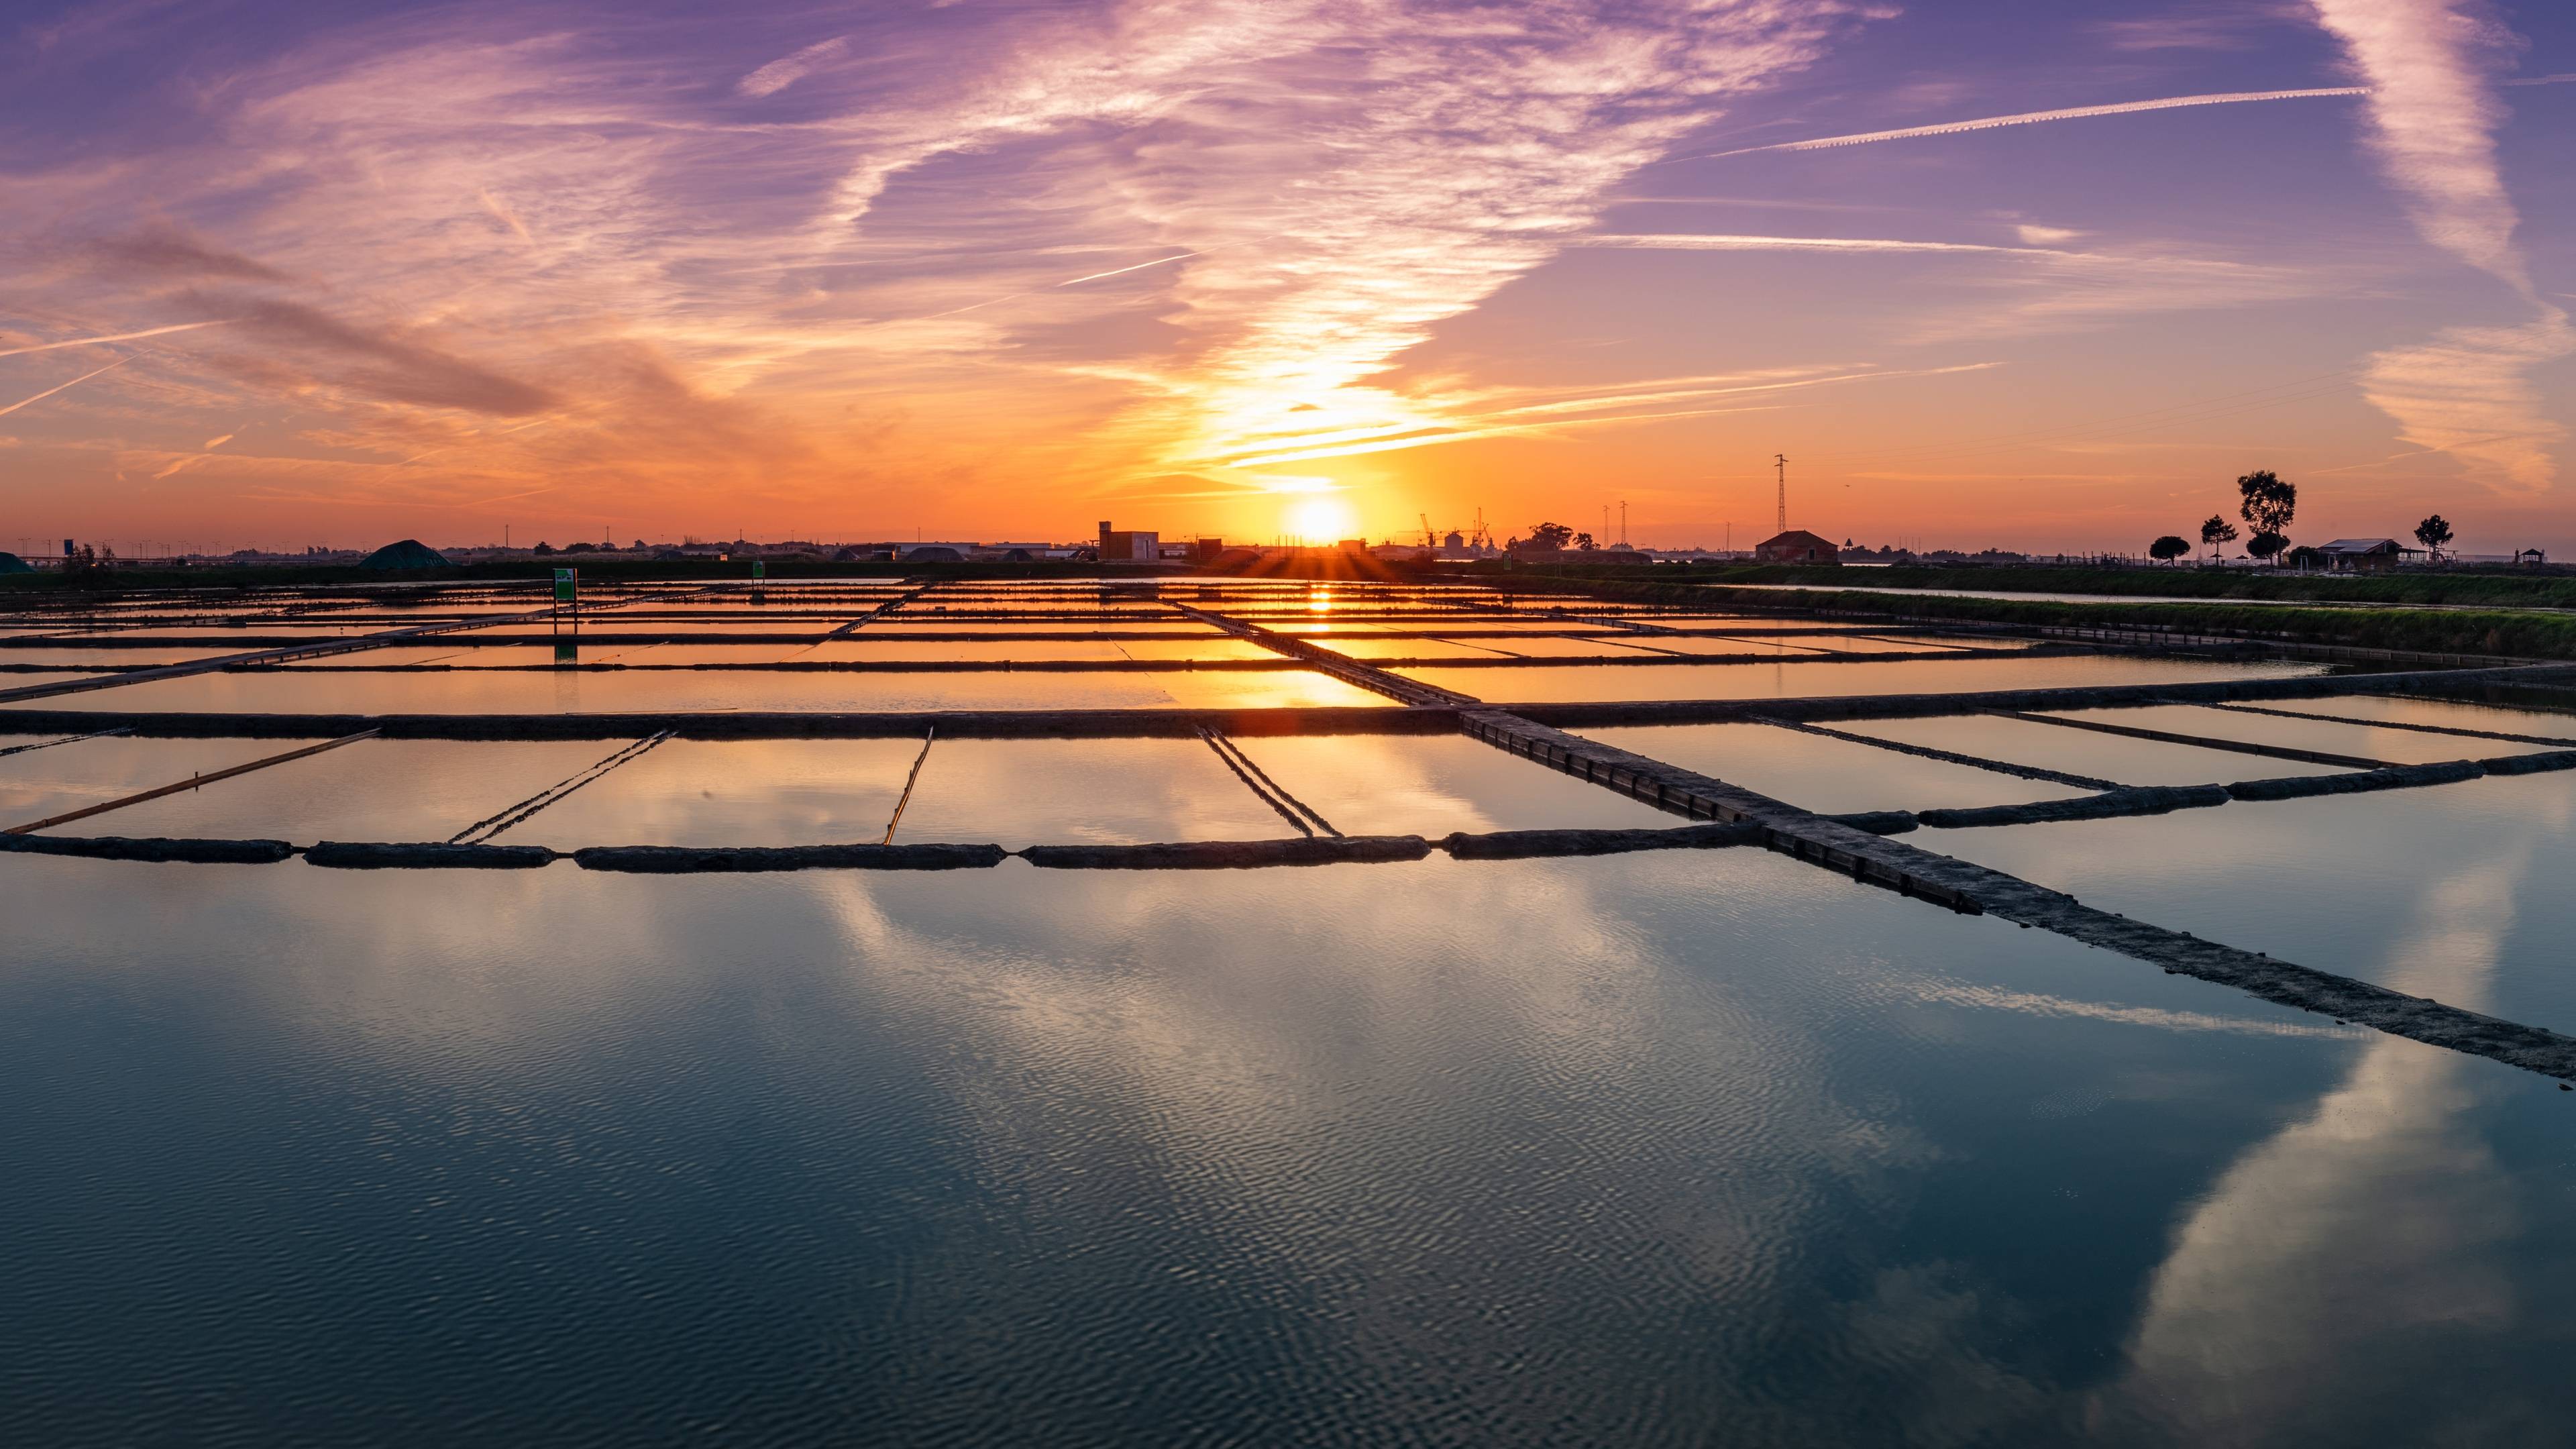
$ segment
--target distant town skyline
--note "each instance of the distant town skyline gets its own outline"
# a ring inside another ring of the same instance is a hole
[[[1,37],[0,548],[67,537],[233,546],[629,538],[1083,538],[1106,516],[1171,537],[1409,537],[1485,519],[1499,537],[1546,517],[1592,532],[1625,501],[1632,543],[1747,547],[1773,531],[1773,455],[1789,455],[1790,524],[1867,545],[2131,552],[2235,508],[2234,477],[2268,467],[2301,485],[2297,540],[2396,535],[2439,511],[2467,552],[2576,548],[2566,440],[2576,389],[2576,175],[2576,12],[2455,0],[1897,7],[1775,0],[1711,9],[1673,0],[1483,7],[1297,0],[739,8],[711,17],[679,3],[266,6],[104,0],[25,11]]]

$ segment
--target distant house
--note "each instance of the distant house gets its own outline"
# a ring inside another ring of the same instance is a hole
[[[1828,540],[1805,530],[1789,530],[1759,544],[1754,549],[1754,561],[1770,563],[1838,564],[1839,548]]]
[[[1110,520],[1101,520],[1098,529],[1097,560],[1101,562],[1158,562],[1161,557],[1161,545],[1158,531],[1114,529]]]
[[[1521,544],[1508,549],[1508,555],[1514,562],[1541,564],[1625,565],[1653,563],[1652,557],[1643,552],[1629,549],[1555,549],[1533,544]]]
[[[2335,539],[2313,549],[2316,567],[2332,572],[2359,572],[2383,570],[2394,567],[2405,551],[2395,539]]]

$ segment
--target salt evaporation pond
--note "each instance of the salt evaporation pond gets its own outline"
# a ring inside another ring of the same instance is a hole
[[[578,658],[692,669],[534,670],[555,647],[426,638],[281,671],[213,673],[34,700],[0,744],[0,828],[110,806],[34,833],[37,847],[113,850],[121,838],[680,846],[692,861],[741,847],[880,841],[1102,846],[1424,836],[1423,859],[1244,869],[859,869],[631,875],[523,850],[512,870],[163,863],[1,851],[0,1420],[25,1444],[2063,1444],[2556,1443],[2575,1402],[2561,1365],[2576,1334],[2576,1098],[2543,1074],[2292,1009],[1991,915],[1963,915],[1758,846],[1480,859],[1457,833],[1669,830],[1677,816],[1484,742],[1386,677],[1179,666],[1281,655],[1087,583],[944,585],[850,634],[823,636],[898,593],[824,586],[651,603],[581,636]],[[1895,843],[1985,863],[2143,920],[2524,1023],[2576,1023],[2564,963],[2576,771],[2055,825],[1913,830]],[[2279,697],[2260,706],[2363,724],[2174,704],[2069,716],[2200,736],[2180,745],[1966,712],[1831,726],[1984,764],[1749,722],[1582,726],[1576,735],[1822,812],[2072,800],[2095,787],[2345,774],[2349,768],[2218,749],[2226,741],[2413,762],[2547,750],[2391,724],[2576,737],[2567,716],[2420,700]],[[1817,663],[1798,644],[1888,653],[1982,639],[1805,632],[1678,644],[1783,662],[1406,668],[1487,700],[1749,698],[2308,677],[2319,664],[2131,654]],[[1505,609],[1420,610],[1426,591],[1209,582],[1164,597],[1279,622],[1375,658],[1617,658],[1676,641]],[[835,738],[826,711],[1134,708],[1237,711],[1122,733],[1056,723]],[[327,750],[204,785],[201,777],[324,742],[161,711],[434,714]],[[1107,668],[803,673],[758,667],[790,660],[1087,663]],[[430,623],[533,601],[430,595],[371,613]],[[704,718],[803,710],[784,739]]]

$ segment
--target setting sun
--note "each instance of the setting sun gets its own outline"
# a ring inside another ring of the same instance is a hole
[[[1285,531],[1297,541],[1320,544],[1352,536],[1358,525],[1357,517],[1353,509],[1340,498],[1328,496],[1314,496],[1301,499],[1287,508],[1283,515]]]

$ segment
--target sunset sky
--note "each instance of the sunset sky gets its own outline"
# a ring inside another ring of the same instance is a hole
[[[426,5],[21,1],[0,28],[0,549],[78,534],[136,548],[644,537],[1066,538],[1105,518],[1170,534],[1403,533],[1485,517],[1503,534],[1547,516],[1590,530],[1624,498],[1635,543],[1744,545],[1772,531],[1772,454],[1789,455],[1792,523],[1867,543],[2134,550],[2233,505],[2236,474],[2271,466],[2303,487],[2295,539],[2402,533],[2439,510],[2471,551],[2576,550],[2568,428],[2576,409],[2576,6],[2436,0],[1875,4],[1704,0],[1069,0]]]

